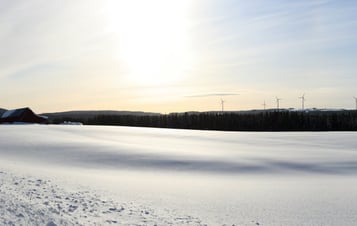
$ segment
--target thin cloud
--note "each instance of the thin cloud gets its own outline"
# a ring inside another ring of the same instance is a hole
[[[209,93],[205,94],[191,95],[189,95],[184,97],[193,98],[208,97],[212,97],[217,96],[215,97],[230,96],[236,96],[240,94],[234,93]]]

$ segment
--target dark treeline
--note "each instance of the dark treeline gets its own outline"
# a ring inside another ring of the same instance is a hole
[[[170,128],[188,129],[211,130],[238,131],[357,131],[357,111],[335,111],[325,112],[321,111],[307,112],[300,112],[284,111],[280,112],[271,112],[249,113],[244,114],[238,113],[181,113],[177,114],[175,113],[164,115],[143,116],[131,115],[99,115],[94,117],[81,120],[80,118],[58,118],[53,123],[58,123],[62,121],[80,121],[84,124],[89,125],[104,125],[127,126],[147,127]]]

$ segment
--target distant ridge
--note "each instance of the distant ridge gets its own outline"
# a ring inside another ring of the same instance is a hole
[[[40,114],[40,115],[48,117],[49,121],[54,122],[60,122],[66,120],[76,120],[80,121],[92,119],[98,116],[122,116],[126,115],[133,116],[158,116],[161,114],[159,113],[148,112],[136,111],[126,111],[104,110],[75,110],[73,111],[58,112],[50,113],[44,113]]]
[[[330,108],[332,109],[324,108],[320,109],[316,108],[307,108],[303,110],[302,109],[288,108],[282,108],[280,109],[272,108],[270,109],[262,109],[242,110],[233,111],[227,110],[223,111],[197,111],[177,112],[173,112],[169,114],[171,114],[184,115],[182,114],[194,115],[203,114],[201,113],[210,114],[253,114],[270,113],[279,111],[280,112],[294,112],[315,113],[320,113],[339,112],[343,112],[350,111],[352,110],[342,109],[336,109]]]
[[[76,110],[72,111],[59,112],[47,113],[42,113],[41,115],[84,115],[160,115],[160,113],[149,112],[137,111],[126,111],[108,110]]]
[[[140,117],[145,116],[159,116],[163,114],[159,113],[152,112],[134,111],[128,111],[106,110],[75,110],[71,111],[60,112],[46,113],[39,114],[48,117],[49,121],[53,123],[58,123],[69,120],[86,121],[93,119],[99,116],[136,116]],[[167,114],[169,115],[189,115],[212,114],[230,114],[251,115],[276,112],[278,110],[274,108],[265,110],[261,109],[244,110],[232,111],[202,111],[174,112]],[[279,112],[303,112],[312,114],[316,114],[334,112],[344,112],[348,110],[342,109],[318,109],[314,108],[310,109],[303,109],[305,110],[290,108],[286,109],[282,108],[283,109],[279,109]],[[2,113],[1,111],[7,111],[0,108],[0,116]]]

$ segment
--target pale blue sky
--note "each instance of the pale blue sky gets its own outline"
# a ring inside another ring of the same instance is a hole
[[[260,109],[265,99],[268,108],[275,107],[275,96],[282,98],[281,107],[300,108],[299,96],[306,92],[306,107],[354,109],[353,96],[357,96],[357,64],[357,1],[317,1],[232,0],[128,0],[79,0],[75,1],[63,0],[34,0],[30,1],[6,0],[0,2],[0,107],[11,108],[29,106],[38,112],[84,109],[140,110],[160,112],[220,110],[220,98],[226,99],[226,110]],[[220,96],[215,94],[234,94]]]

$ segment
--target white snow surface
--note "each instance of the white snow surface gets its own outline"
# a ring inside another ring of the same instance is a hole
[[[1,125],[0,130],[0,225],[203,225],[357,225],[357,132],[295,132],[285,133],[227,132],[121,127],[44,125]]]

